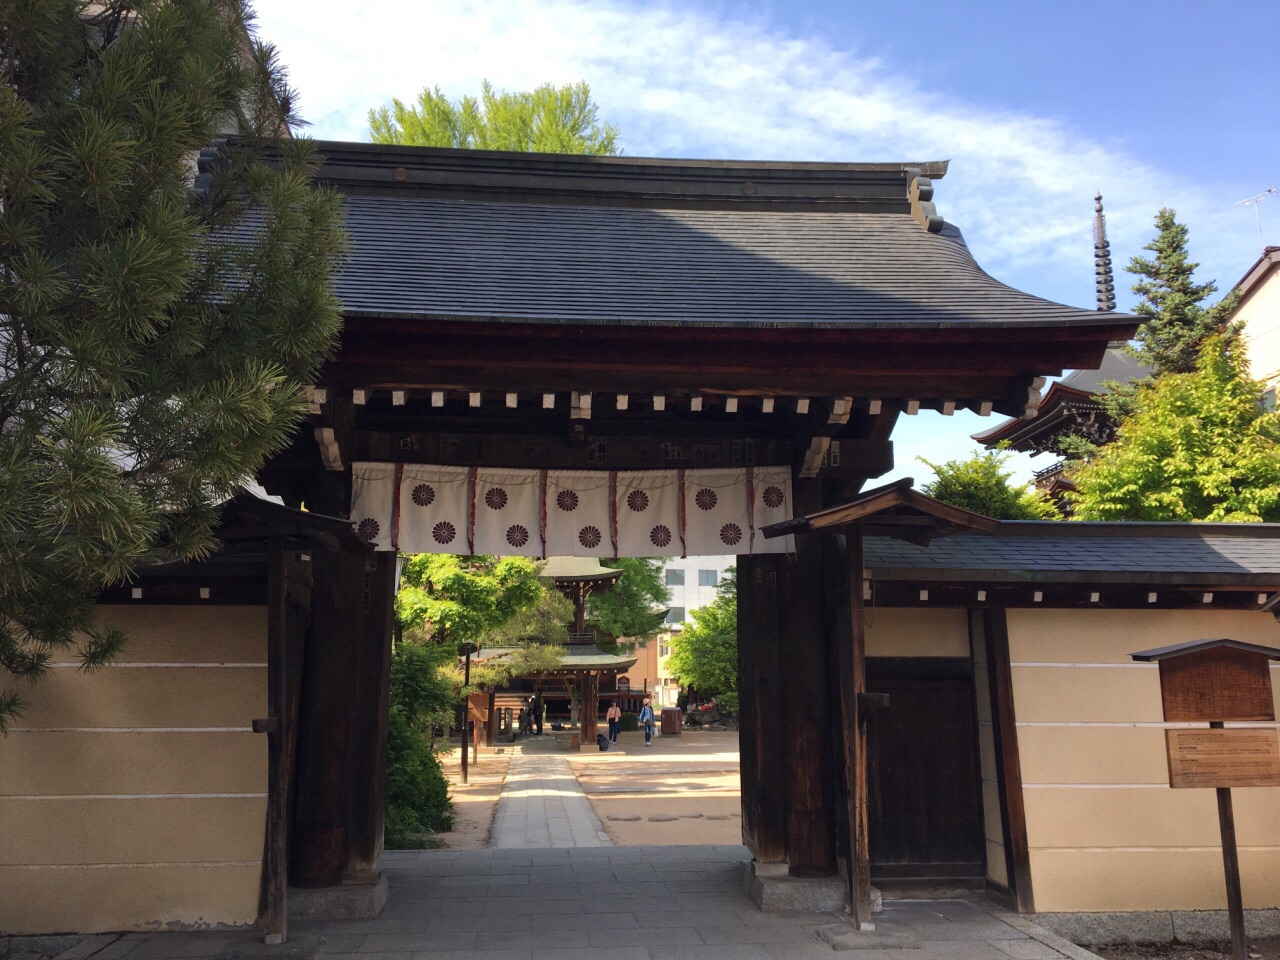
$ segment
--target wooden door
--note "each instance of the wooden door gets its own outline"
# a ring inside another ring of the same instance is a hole
[[[985,866],[974,695],[971,676],[900,676],[909,663],[891,671],[875,670],[875,660],[868,659],[868,691],[890,694],[891,707],[871,713],[868,729],[868,831],[872,877],[952,878],[985,876]],[[930,665],[917,665],[923,673]]]

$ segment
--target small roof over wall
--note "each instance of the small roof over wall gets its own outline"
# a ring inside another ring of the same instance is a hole
[[[926,547],[932,539],[963,531],[994,532],[1000,524],[996,520],[941,501],[913,490],[913,479],[905,478],[893,483],[867,491],[847,503],[790,520],[762,527],[763,536],[767,539],[793,534],[816,532],[836,532],[845,527],[858,526],[866,535],[903,539]]]
[[[1131,654],[1132,659],[1145,662],[1155,662],[1212,649],[1228,648],[1261,655],[1274,660],[1280,660],[1280,649],[1226,638],[1219,639],[1200,639],[1148,650]]]
[[[865,562],[876,580],[944,580],[1025,583],[1050,582],[1180,583],[1267,586],[1280,584],[1280,524],[1078,522],[1074,521],[1001,521],[992,535],[961,534],[933,542],[927,547],[885,538],[868,538],[864,544]]]

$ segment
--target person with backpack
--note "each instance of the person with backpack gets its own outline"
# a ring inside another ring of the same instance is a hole
[[[639,720],[643,726],[645,735],[645,746],[650,748],[654,728],[655,716],[650,699],[646,698],[640,711],[639,716]]]

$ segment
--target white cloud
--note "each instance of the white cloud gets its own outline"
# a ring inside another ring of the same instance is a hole
[[[438,85],[451,96],[477,91],[485,77],[501,88],[519,89],[545,82],[590,81],[603,117],[621,126],[626,153],[639,155],[829,160],[952,160],[952,172],[937,188],[939,212],[962,229],[979,260],[993,275],[1031,292],[1088,306],[1092,301],[1090,218],[1095,188],[1105,195],[1116,261],[1121,265],[1150,238],[1152,214],[1162,205],[1175,206],[1192,231],[1193,252],[1223,287],[1235,281],[1257,254],[1251,216],[1230,204],[1253,189],[1244,183],[1191,183],[1162,169],[1158,145],[1109,145],[1051,118],[1026,115],[920,88],[910,77],[910,67],[858,55],[818,36],[787,35],[760,21],[615,0],[496,0],[337,2],[333,0],[268,0],[261,11],[261,33],[280,46],[317,137],[364,140],[366,110],[395,96],[409,100],[425,85]]]

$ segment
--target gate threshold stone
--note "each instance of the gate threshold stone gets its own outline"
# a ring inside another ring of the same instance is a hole
[[[288,912],[291,919],[310,920],[372,920],[378,918],[388,900],[388,882],[385,875],[381,875],[375,884],[349,884],[320,888],[300,888],[290,887],[288,891]]]
[[[832,924],[820,927],[815,931],[818,937],[836,951],[881,950],[900,950],[921,949],[921,944],[917,935],[909,928],[891,924],[879,923],[874,930],[859,930],[848,924]]]

